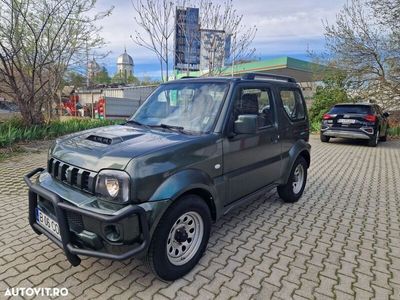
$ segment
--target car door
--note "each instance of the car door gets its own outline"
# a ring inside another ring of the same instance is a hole
[[[299,140],[309,141],[309,125],[305,102],[302,94],[298,88],[288,87],[283,87],[277,90],[279,99],[281,102],[282,109],[279,110],[281,123],[280,132],[280,139],[282,147],[283,165],[290,159],[288,154],[292,146]]]
[[[224,157],[224,174],[227,181],[227,196],[224,204],[227,205],[275,181],[279,178],[281,165],[281,147],[279,142],[278,129],[276,119],[276,106],[271,91],[271,87],[267,84],[262,83],[258,84],[239,84],[234,93],[234,100],[230,108],[228,125],[223,143]],[[244,114],[254,114],[258,116],[258,128],[256,134],[234,134],[234,121],[238,119],[238,116]]]

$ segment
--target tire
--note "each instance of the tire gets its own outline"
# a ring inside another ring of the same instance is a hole
[[[328,143],[330,139],[330,137],[326,136],[321,133],[320,134],[320,138],[321,142]]]
[[[387,140],[388,129],[386,127],[385,135],[384,136],[380,138],[380,141],[384,142],[388,141]]]
[[[379,139],[379,133],[380,133],[378,129],[375,134],[372,136],[368,142],[368,146],[372,147],[376,147],[378,145]]]
[[[198,262],[206,249],[211,229],[211,216],[209,208],[203,199],[196,195],[189,194],[180,198],[167,209],[156,228],[152,238],[146,260],[149,266],[152,270],[159,278],[167,281],[171,281],[180,278],[189,272]]]
[[[280,197],[284,202],[291,203],[297,202],[301,197],[304,191],[306,185],[307,177],[307,164],[306,160],[302,157],[298,157],[295,162],[290,173],[289,180],[285,185],[278,186],[277,190]],[[296,180],[301,180],[298,173],[297,175],[294,174],[302,171],[302,182],[298,182],[295,186]]]

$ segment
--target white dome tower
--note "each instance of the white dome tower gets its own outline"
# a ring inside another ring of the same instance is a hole
[[[124,78],[126,83],[129,76],[132,76],[134,71],[134,64],[133,60],[131,56],[127,54],[126,49],[125,49],[124,53],[120,55],[117,59],[117,71],[121,78]]]

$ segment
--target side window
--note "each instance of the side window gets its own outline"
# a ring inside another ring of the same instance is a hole
[[[241,88],[237,94],[234,106],[234,120],[237,120],[239,115],[250,114],[258,115],[258,120],[259,128],[272,125],[274,121],[273,107],[271,99],[271,94],[269,88]]]
[[[298,90],[282,90],[281,89],[280,94],[284,108],[285,111],[290,119],[294,121],[301,120],[305,118],[305,109],[303,103],[302,98]]]

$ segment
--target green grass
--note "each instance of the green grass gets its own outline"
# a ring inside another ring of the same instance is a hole
[[[319,121],[314,121],[310,123],[310,129],[311,133],[318,133],[320,129],[320,126],[321,122]]]
[[[63,121],[51,121],[47,124],[43,125],[25,126],[21,119],[12,119],[0,124],[0,147],[12,147],[15,143],[38,140],[43,140],[52,139],[67,134],[92,128],[121,123],[121,121],[110,120],[74,119]]]

